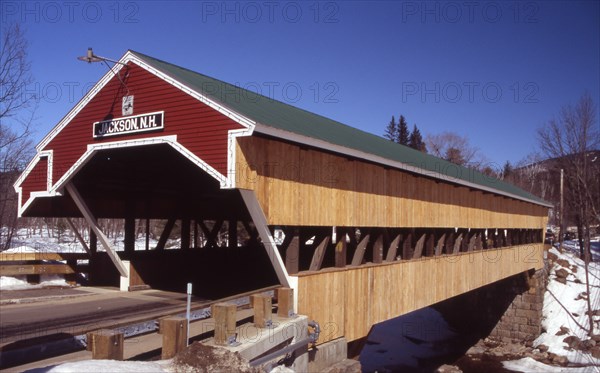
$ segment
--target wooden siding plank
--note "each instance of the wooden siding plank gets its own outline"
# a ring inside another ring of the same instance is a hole
[[[345,335],[349,342],[367,336],[372,325],[438,302],[510,276],[532,269],[539,269],[543,267],[543,249],[544,245],[540,243],[506,248],[467,252],[451,256],[424,258],[417,260],[391,262],[382,264],[314,272],[301,273],[298,277],[299,313],[308,315],[311,319],[318,320],[323,331],[318,343],[324,343]],[[530,260],[515,260],[512,254],[528,250],[527,254]]]
[[[452,178],[448,177],[446,181],[435,181],[400,170],[391,169],[314,149],[306,148],[275,139],[255,135],[237,139],[235,187],[254,190],[270,225],[294,226],[341,226],[432,228],[462,228],[483,229],[492,227],[544,229],[543,223],[547,215],[547,208],[520,201],[451,184]]]

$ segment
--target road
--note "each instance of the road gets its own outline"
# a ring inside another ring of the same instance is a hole
[[[93,288],[81,289],[85,294],[74,296],[48,297],[43,300],[29,303],[0,305],[0,349],[4,350],[19,341],[19,345],[26,343],[33,343],[42,339],[64,336],[80,335],[88,331],[103,328],[113,328],[140,320],[146,320],[184,311],[187,299],[185,294],[176,293],[154,290],[144,290],[136,292],[122,292],[114,290]],[[203,307],[211,302],[194,298],[194,308]],[[10,292],[2,292],[1,296],[4,304]]]

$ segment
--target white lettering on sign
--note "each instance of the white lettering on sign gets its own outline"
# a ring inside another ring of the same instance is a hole
[[[112,119],[93,123],[93,138],[102,138],[110,136],[124,135],[133,133],[160,130],[164,130],[164,111],[144,114],[135,116]]]

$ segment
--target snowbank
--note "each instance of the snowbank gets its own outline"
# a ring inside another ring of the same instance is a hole
[[[571,336],[576,337],[583,341],[588,339],[589,320],[586,313],[588,309],[586,300],[587,294],[584,262],[574,254],[579,248],[571,242],[567,243],[568,249],[561,253],[557,248],[550,248],[549,256],[556,256],[549,274],[549,281],[544,299],[542,326],[547,330],[534,341],[534,346],[546,345],[549,353],[564,356],[573,364],[588,365],[584,367],[570,368],[548,366],[529,357],[518,360],[503,362],[504,367],[511,370],[525,372],[537,371],[550,372],[588,372],[595,371],[592,366],[600,364],[600,359],[595,358],[589,353],[568,346],[564,339]],[[593,310],[600,310],[600,263],[590,263],[589,268],[590,292],[590,300]],[[599,328],[600,316],[594,316],[594,334],[598,334]]]
[[[84,361],[65,363],[46,369],[46,368],[42,371],[49,373],[70,373],[93,372],[129,373],[145,373],[166,372],[170,372],[169,367],[171,360],[167,360],[154,362],[123,361],[105,360],[86,360]],[[35,372],[34,369],[31,373]]]
[[[62,276],[56,275],[40,275],[40,284],[29,284],[26,279],[26,276],[18,276],[14,277],[6,276],[0,276],[0,290],[4,291],[9,290],[19,290],[36,289],[40,288],[57,286],[66,287],[72,286],[68,284]]]
[[[534,346],[544,345],[548,346],[548,352],[567,357],[571,363],[592,364],[600,364],[600,359],[593,358],[591,355],[575,349],[566,350],[567,345],[563,340],[569,336],[575,336],[582,340],[588,339],[587,332],[589,325],[587,313],[585,266],[583,261],[570,252],[566,251],[562,253],[553,247],[549,252],[556,255],[557,259],[550,271],[549,282],[545,295],[543,312],[544,318],[542,324],[546,332],[539,336],[534,342]],[[590,292],[590,300],[593,310],[600,309],[600,265],[596,263],[590,263],[589,268]],[[594,334],[599,334],[598,324],[600,316],[594,316]],[[557,271],[562,272],[561,276],[567,274],[565,284],[558,281]]]
[[[511,361],[507,361],[503,362],[503,366],[507,369],[518,372],[523,372],[527,373],[532,372],[539,372],[552,373],[556,372],[565,373],[587,373],[596,372],[590,367],[575,367],[571,368],[567,367],[559,367],[547,365],[528,357],[517,360]]]

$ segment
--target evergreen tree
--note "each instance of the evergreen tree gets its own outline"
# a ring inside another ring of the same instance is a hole
[[[509,178],[511,176],[513,172],[513,168],[510,162],[510,161],[507,160],[503,168],[502,174],[502,178],[505,179]]]
[[[460,149],[455,147],[450,147],[446,150],[445,154],[444,159],[455,164],[462,165],[466,165],[467,163]]]
[[[409,140],[408,145],[412,148],[426,153],[427,151],[425,143],[419,130],[415,124],[413,128],[413,130],[409,137]]]
[[[393,115],[391,120],[387,126],[384,133],[384,137],[392,141],[396,142],[398,137],[398,128],[394,117]]]
[[[397,142],[404,145],[408,145],[409,141],[410,133],[408,129],[407,123],[403,115],[401,115],[399,120],[398,129],[398,133]]]

